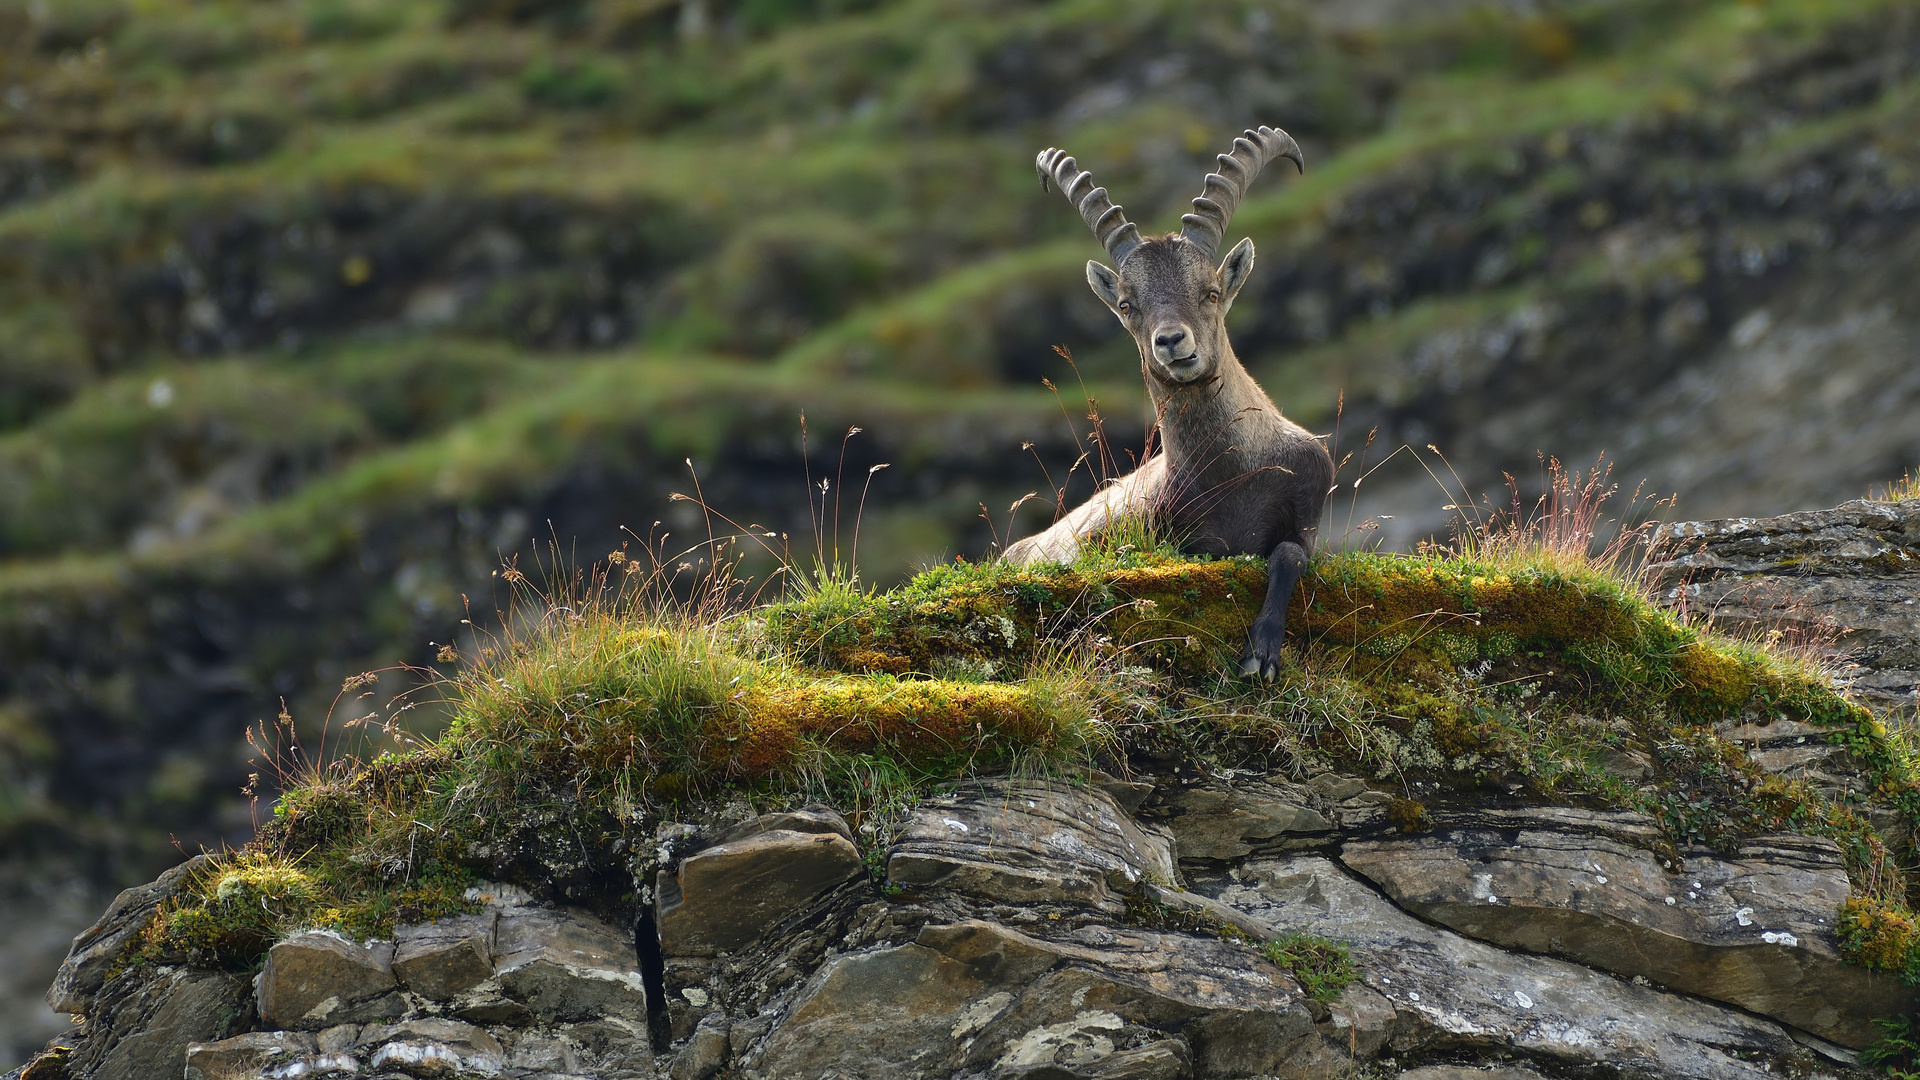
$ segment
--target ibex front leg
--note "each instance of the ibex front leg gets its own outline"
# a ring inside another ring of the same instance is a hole
[[[1270,682],[1278,676],[1290,599],[1306,567],[1308,556],[1302,538],[1289,538],[1276,545],[1269,557],[1269,583],[1264,604],[1251,629],[1247,651],[1240,666],[1243,675],[1257,675]]]

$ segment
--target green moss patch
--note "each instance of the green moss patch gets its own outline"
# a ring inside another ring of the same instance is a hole
[[[599,788],[621,787],[643,798],[651,791],[667,800],[712,794],[725,785],[805,787],[839,771],[850,756],[880,755],[929,780],[1006,767],[1024,752],[1052,756],[1089,740],[1090,705],[1067,680],[1037,677],[1010,684],[893,677],[889,674],[819,674],[761,657],[711,627],[638,625],[616,615],[589,615],[543,636],[496,665],[476,668],[457,683],[461,701],[454,726],[441,748],[477,779],[491,781],[502,796],[540,775],[566,776]]]
[[[773,605],[766,614],[768,638],[797,660],[839,671],[882,671],[898,674],[963,673],[979,678],[1016,677],[1048,651],[1090,645],[1128,661],[1153,665],[1194,678],[1212,678],[1239,652],[1266,587],[1265,563],[1248,557],[1195,563],[1158,552],[1066,567],[1015,568],[1002,563],[944,565],[922,573],[901,588],[879,594],[830,589],[798,602]]]
[[[1864,897],[1849,899],[1842,909],[1837,929],[1844,955],[1863,966],[1899,975],[1909,984],[1920,985],[1920,929],[1912,912]]]
[[[1428,790],[1443,800],[1527,797],[1633,808],[1655,816],[1674,847],[1730,844],[1742,837],[1786,828],[1826,836],[1839,843],[1857,891],[1904,912],[1906,891],[1899,860],[1860,806],[1765,772],[1741,748],[1714,734],[1715,725],[1791,720],[1819,725],[1863,770],[1873,803],[1920,822],[1920,783],[1912,763],[1870,713],[1833,690],[1818,673],[1741,643],[1704,636],[1655,606],[1631,584],[1593,567],[1433,554],[1410,557],[1347,553],[1324,556],[1312,565],[1289,610],[1291,668],[1271,689],[1242,683],[1231,674],[1265,592],[1265,566],[1256,559],[1190,560],[1153,550],[1093,553],[1072,566],[948,565],[925,572],[898,590],[866,594],[834,588],[766,609],[766,638],[796,662],[840,672],[886,672],[902,681],[938,675],[1008,680],[1061,651],[1086,650],[1103,673],[1099,706],[1124,746],[1156,745],[1254,767],[1341,768]],[[1400,827],[1421,829],[1426,808],[1409,798]]]
[[[1858,725],[1865,713],[1822,685],[1749,648],[1708,642],[1617,580],[1598,573],[1478,564],[1466,559],[1346,553],[1316,560],[1293,599],[1288,624],[1296,639],[1341,652],[1342,663],[1364,676],[1393,674],[1399,682],[1438,684],[1474,664],[1500,665],[1539,685],[1604,704],[1654,704],[1675,719],[1706,723],[1755,707],[1776,706],[1837,727]],[[1238,656],[1267,589],[1265,563],[1250,557],[1199,561],[1152,552],[1085,560],[1073,566],[944,565],[925,572],[897,590],[864,594],[840,588],[766,610],[768,638],[795,659],[831,670],[921,674],[960,672],[990,678],[1018,671],[1051,649],[1091,643],[1121,658],[1202,683],[1223,677]]]
[[[391,937],[396,926],[478,909],[464,894],[476,879],[471,869],[454,860],[423,818],[433,781],[444,774],[445,758],[430,751],[402,758],[385,757],[351,775],[314,775],[288,793],[253,841],[241,850],[222,854],[190,875],[146,930],[132,958],[244,969],[254,964],[276,940],[295,930],[311,927],[333,929],[358,938]]]
[[[1303,934],[1291,934],[1266,942],[1262,947],[1262,954],[1270,961],[1292,974],[1310,998],[1323,1002],[1336,1001],[1347,986],[1358,978],[1358,971],[1352,961],[1349,947],[1329,939]]]

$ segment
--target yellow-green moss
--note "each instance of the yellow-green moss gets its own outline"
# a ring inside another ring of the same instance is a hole
[[[1029,665],[1012,672],[1020,682],[895,677],[864,638],[836,656],[868,661],[859,672],[822,675],[780,660],[760,658],[709,630],[636,626],[625,617],[601,612],[571,620],[495,663],[484,664],[462,679],[455,731],[441,748],[457,769],[488,785],[510,792],[532,774],[579,778],[590,786],[634,781],[667,798],[715,791],[721,784],[803,783],[819,774],[823,757],[884,753],[912,773],[945,778],[973,768],[1001,767],[1022,754],[1047,756],[1086,742],[1089,707],[1064,680],[1036,677]],[[812,610],[835,642],[836,629],[862,621],[858,604],[886,604],[885,599],[848,594],[857,604],[824,603]],[[1002,650],[1019,632],[993,622],[988,631]],[[514,748],[513,760],[496,760],[502,746]]]
[[[842,593],[773,606],[768,612],[768,636],[797,659],[834,670],[932,674],[957,667],[1013,676],[1042,652],[1098,637],[1107,648],[1132,660],[1195,678],[1214,675],[1238,653],[1265,590],[1265,567],[1257,560],[1184,561],[1149,555],[1126,561],[1133,565],[1013,568],[1001,564],[941,566],[922,574],[894,592],[862,596]]]
[[[1087,702],[1076,700],[1072,691],[1059,686],[896,679],[889,676],[849,676],[758,687],[741,699],[726,724],[727,773],[740,778],[764,778],[804,767],[812,753],[858,754],[885,753],[927,772],[961,775],[965,767],[1001,767],[1024,752],[1044,756],[1087,740]]]
[[[1406,799],[1396,799],[1387,804],[1386,817],[1400,832],[1409,834],[1423,832],[1432,827],[1432,820],[1425,806],[1416,800]]]
[[[1843,953],[1851,960],[1869,968],[1899,975],[1909,982],[1920,984],[1920,929],[1912,912],[1877,902],[1870,898],[1856,897],[1848,900],[1841,910],[1837,929]]]
[[[181,891],[167,901],[144,934],[143,951],[158,957],[176,951],[218,962],[244,962],[263,951],[283,932],[309,924],[316,909],[331,899],[328,891],[310,871],[287,859],[257,848],[226,856],[190,875]]]
[[[334,929],[357,938],[391,937],[397,923],[425,921],[478,908],[463,897],[473,875],[425,853],[418,871],[394,881],[343,860],[340,846],[285,856],[258,842],[244,849],[223,855],[190,877],[177,893],[165,901],[128,959],[171,960],[183,958],[216,966],[245,967],[255,962],[276,940],[300,928]]]
[[[255,962],[274,941],[299,928],[328,928],[362,939],[391,935],[397,923],[423,921],[477,908],[463,897],[476,876],[451,858],[434,830],[417,824],[448,764],[446,757],[430,749],[415,754],[385,756],[344,777],[336,771],[310,775],[287,792],[254,840],[241,850],[223,852],[193,872],[163,904],[129,959],[176,960],[243,968]]]

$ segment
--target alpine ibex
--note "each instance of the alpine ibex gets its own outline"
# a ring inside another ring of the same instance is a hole
[[[1085,268],[1089,284],[1137,342],[1145,383],[1155,408],[1161,451],[1046,530],[1008,547],[1005,558],[1017,564],[1072,560],[1079,544],[1121,517],[1146,516],[1194,554],[1255,554],[1268,558],[1269,588],[1242,661],[1242,673],[1276,677],[1290,598],[1303,572],[1334,470],[1330,455],[1318,439],[1285,417],[1239,362],[1228,340],[1224,319],[1254,265],[1254,244],[1245,238],[1215,268],[1211,263],[1234,211],[1263,166],[1282,156],[1304,169],[1301,151],[1286,132],[1264,126],[1244,133],[1208,176],[1179,233],[1145,239],[1088,174],[1058,148],[1043,151],[1036,162],[1044,191],[1050,178],[1076,207],[1115,262],[1115,269],[1091,260]]]

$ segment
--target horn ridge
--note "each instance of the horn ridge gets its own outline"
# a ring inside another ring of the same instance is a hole
[[[1273,159],[1285,157],[1304,172],[1303,156],[1295,140],[1283,130],[1262,125],[1256,129],[1248,129],[1234,139],[1230,153],[1218,155],[1220,171],[1205,175],[1202,194],[1193,200],[1194,212],[1183,216],[1182,235],[1202,248],[1210,256],[1217,251],[1229,223],[1252,182]]]
[[[1121,206],[1112,203],[1105,188],[1095,185],[1090,172],[1081,170],[1074,158],[1057,148],[1049,147],[1037,156],[1036,165],[1043,191],[1047,189],[1050,181],[1059,188],[1116,263],[1122,261],[1141,241],[1137,227],[1125,217]]]

